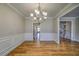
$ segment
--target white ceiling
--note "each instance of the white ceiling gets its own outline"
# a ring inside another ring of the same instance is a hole
[[[69,3],[41,3],[41,9],[45,11],[47,11],[48,15],[48,17],[55,17],[65,6]],[[30,13],[34,12],[34,9],[36,9],[38,5],[37,3],[11,3],[12,7],[13,6],[21,12],[27,17],[31,16],[30,15]]]

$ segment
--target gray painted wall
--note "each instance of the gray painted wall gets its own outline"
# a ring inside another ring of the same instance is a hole
[[[13,10],[11,8],[4,4],[0,4],[0,37],[4,37],[4,36],[17,34],[24,33],[24,19],[18,14]]]
[[[52,18],[48,18],[45,22],[40,25],[41,34],[42,33],[57,33],[57,20],[56,20]],[[32,33],[32,21],[30,19],[26,19],[25,22],[25,32],[28,33]]]
[[[2,55],[6,55],[15,48],[19,45],[24,42],[24,29],[25,25],[24,27],[25,23],[24,17],[23,19],[18,13],[17,13],[12,9],[6,5],[4,4],[0,4],[0,57]]]

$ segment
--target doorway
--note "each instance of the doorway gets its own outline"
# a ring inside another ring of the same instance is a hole
[[[61,25],[59,27],[60,31],[59,29],[59,34],[60,44],[62,40],[63,41],[66,41],[71,42],[71,36],[72,38],[71,34],[72,36],[71,29],[72,25],[71,27],[72,22],[70,21],[60,21],[59,25]]]
[[[40,41],[40,29],[39,25],[41,24],[37,23],[33,23],[33,41],[39,43]]]

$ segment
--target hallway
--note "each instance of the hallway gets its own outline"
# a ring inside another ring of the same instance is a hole
[[[79,42],[72,42],[72,43],[66,39],[67,40],[62,40],[61,43],[60,47],[59,45],[58,45],[54,42],[42,42],[40,43],[40,47],[37,47],[36,43],[34,42],[29,41],[31,42],[28,41],[27,43],[27,41],[23,43],[15,49],[8,54],[10,56],[75,56],[79,55]]]

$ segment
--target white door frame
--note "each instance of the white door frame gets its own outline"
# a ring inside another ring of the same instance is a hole
[[[58,44],[60,44],[60,21],[70,21],[71,23],[71,40],[74,40],[74,35],[73,37],[74,33],[74,24],[75,20],[60,20],[59,18],[58,23]]]
[[[73,20],[60,20],[59,23],[59,36],[60,34],[60,22],[63,21],[70,21],[71,23],[71,41],[73,38]]]
[[[60,31],[59,33],[60,27],[60,18],[74,9],[78,7],[79,7],[79,4],[75,5],[72,7],[67,6],[70,8],[66,10],[68,11],[64,11],[64,13],[63,13],[59,16],[57,18],[58,30],[58,39],[57,43],[60,44],[60,36],[59,38],[60,34]],[[71,35],[71,39],[74,40],[73,35],[74,34],[73,31],[73,25],[74,21],[71,21],[72,23],[71,27],[72,26],[71,30],[72,28],[71,33],[72,31]],[[71,3],[71,5],[72,5],[72,4]]]

